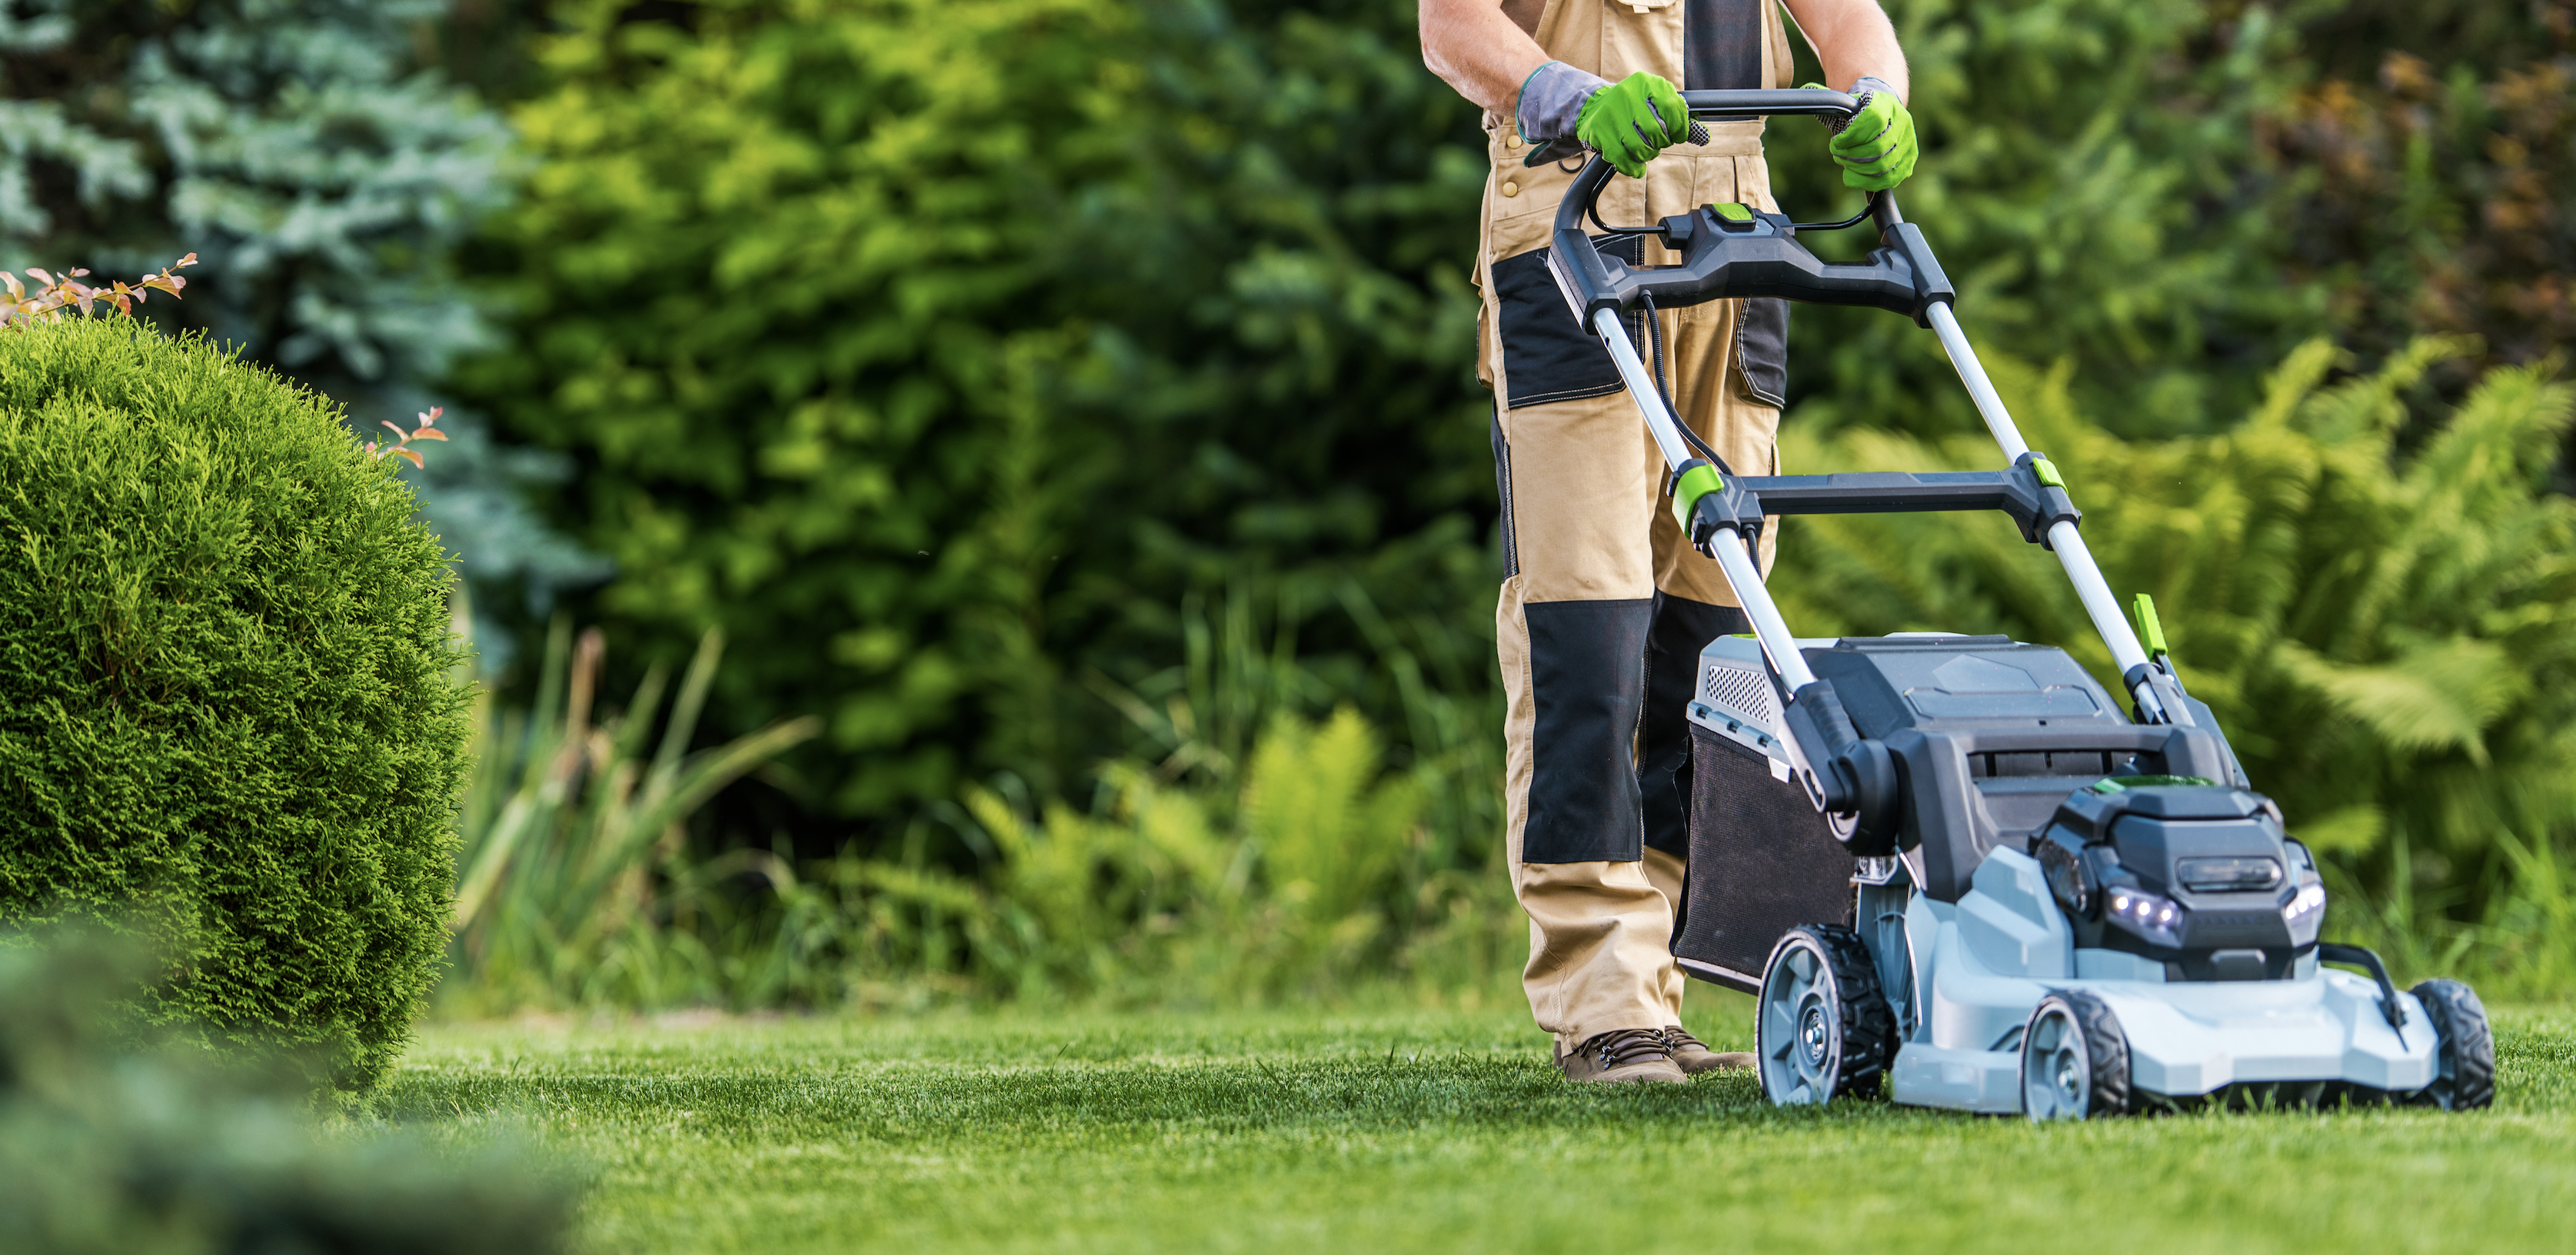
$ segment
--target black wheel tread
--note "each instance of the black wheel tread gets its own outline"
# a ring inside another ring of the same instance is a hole
[[[2081,989],[2061,991],[2057,996],[2070,1010],[2083,1037],[2092,1072],[2088,1117],[2125,1114],[2132,1110],[2131,1065],[2125,1033],[2112,1009],[2094,993]]]
[[[2481,1001],[2468,984],[2446,978],[2423,981],[2408,991],[2422,1004],[2436,1031],[2439,1066],[2435,1082],[2412,1097],[2413,1102],[2454,1111],[2481,1109],[2491,1106],[2495,1093],[2492,1031]]]
[[[1798,929],[1813,937],[1825,955],[1838,993],[1842,1052],[1835,1093],[1868,1096],[1879,1092],[1897,1044],[1894,1014],[1884,994],[1873,957],[1856,929],[1839,925],[1813,924]]]

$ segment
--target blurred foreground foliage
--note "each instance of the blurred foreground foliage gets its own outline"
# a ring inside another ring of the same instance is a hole
[[[137,1037],[119,1005],[143,995],[151,963],[89,935],[0,937],[0,1226],[8,1250],[35,1255],[198,1255],[203,1252],[529,1255],[563,1249],[573,1213],[573,1185],[558,1169],[504,1148],[458,1149],[334,1116],[319,1127],[297,1067],[273,1075],[216,1060],[191,1044]]]

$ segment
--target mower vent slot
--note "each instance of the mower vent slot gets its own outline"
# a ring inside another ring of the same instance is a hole
[[[2048,751],[2021,751],[1978,752],[1967,755],[1970,778],[1983,779],[2053,776],[2092,777],[2123,775],[2161,774],[2161,762],[2151,764],[2147,761],[2161,756],[2144,755],[2128,750],[2063,749]]]
[[[1759,672],[1720,666],[1708,666],[1702,682],[1702,696],[1705,701],[1758,722],[1766,731],[1777,729],[1779,717],[1774,693],[1767,677]]]

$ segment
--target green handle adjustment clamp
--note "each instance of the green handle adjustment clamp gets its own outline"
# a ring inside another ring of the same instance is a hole
[[[2151,660],[2162,661],[2168,658],[2170,652],[2151,594],[2140,593],[2134,598],[2133,608],[2142,640]]]
[[[1672,509],[1674,517],[1686,536],[1691,532],[1693,513],[1699,499],[1710,492],[1722,492],[1726,488],[1723,476],[1713,465],[1703,460],[1693,459],[1684,463],[1676,473],[1672,495]]]

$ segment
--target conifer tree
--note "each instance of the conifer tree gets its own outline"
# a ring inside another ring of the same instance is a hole
[[[352,422],[366,433],[440,403],[430,388],[455,356],[494,343],[488,323],[449,264],[478,219],[508,199],[509,128],[498,114],[422,66],[445,0],[27,0],[0,10],[0,267],[88,268],[101,276],[130,278],[187,251],[200,255],[188,301],[148,309],[170,331],[200,329],[348,405]],[[455,434],[425,472],[411,473],[429,520],[479,583],[525,582],[538,591],[591,577],[595,562],[545,529],[519,501],[519,489],[560,476],[557,464],[536,452],[495,446],[468,415],[446,424]]]

